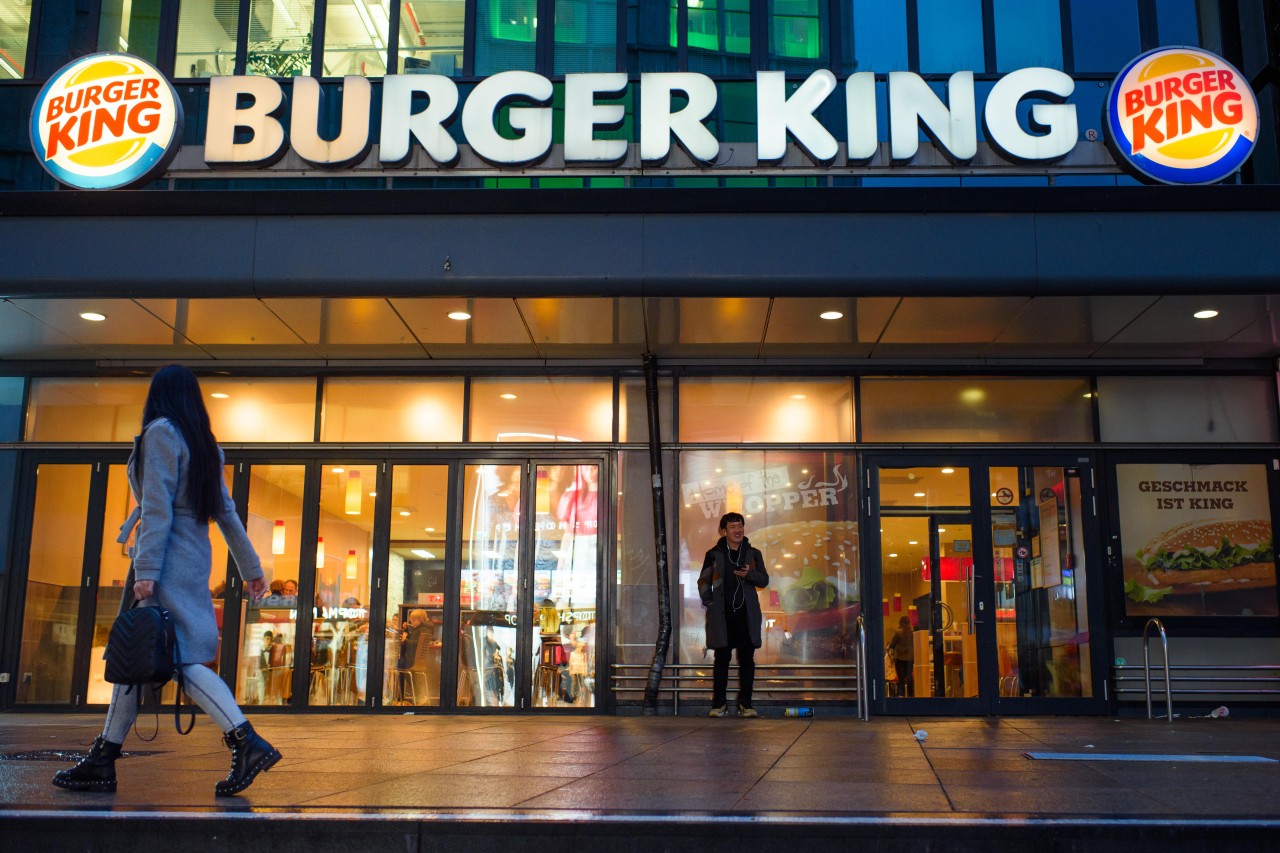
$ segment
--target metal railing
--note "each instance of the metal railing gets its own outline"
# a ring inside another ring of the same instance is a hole
[[[1263,698],[1280,697],[1280,665],[1236,665],[1203,664],[1199,665],[1174,665],[1168,667],[1174,694],[1182,696],[1235,696]],[[1117,695],[1144,693],[1144,687],[1137,684],[1144,682],[1143,667],[1136,665],[1113,666],[1113,679]]]
[[[852,664],[760,664],[756,665],[755,695],[763,698],[794,697],[798,699],[825,694],[853,695],[859,703],[859,716],[867,712],[862,697],[866,689],[859,674],[859,660]],[[696,695],[710,697],[712,690],[712,666],[708,664],[665,664],[659,692],[671,695],[675,715],[679,714],[681,699]],[[642,695],[646,686],[650,664],[612,664],[611,689],[617,697]],[[737,664],[730,666],[730,684],[736,681]]]
[[[1169,722],[1173,720],[1170,664],[1167,633],[1161,621],[1156,618],[1150,618],[1144,627],[1143,636],[1143,669],[1144,689],[1146,701],[1147,719],[1153,719],[1150,673],[1150,653],[1149,648],[1150,632],[1153,627],[1158,630],[1162,641],[1163,651],[1163,662],[1166,702],[1166,715]]]
[[[867,666],[867,642],[865,624],[865,618],[860,614],[856,621],[856,677],[857,699],[859,718],[865,721],[869,721],[869,708]]]

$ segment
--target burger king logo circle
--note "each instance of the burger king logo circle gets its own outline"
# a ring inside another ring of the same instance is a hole
[[[151,64],[137,57],[116,53],[99,53],[75,60],[58,71],[41,90],[32,109],[30,131],[33,150],[46,171],[63,184],[80,189],[113,189],[145,183],[162,173],[176,153],[183,125],[183,109],[171,84]]]
[[[1220,181],[1238,170],[1251,154],[1258,134],[1258,105],[1248,81],[1233,65],[1211,53],[1193,47],[1165,47],[1142,54],[1116,76],[1107,99],[1105,120],[1109,129],[1108,142],[1118,159],[1149,179],[1170,184],[1205,184]]]

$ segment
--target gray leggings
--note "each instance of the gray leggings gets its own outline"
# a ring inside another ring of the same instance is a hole
[[[202,664],[185,664],[183,668],[186,692],[223,732],[228,732],[246,721],[229,688],[216,673]],[[118,744],[123,743],[138,714],[142,688],[131,688],[115,684],[103,731],[104,740]]]

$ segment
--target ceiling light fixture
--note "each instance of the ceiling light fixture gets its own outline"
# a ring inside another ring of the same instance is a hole
[[[447,314],[447,318],[458,321],[465,321],[471,319],[472,315],[463,311],[454,311]]]
[[[96,312],[91,312],[88,311],[80,313],[79,316],[86,321],[99,322],[105,321],[106,315]]]
[[[822,320],[836,320],[840,319],[844,316],[843,312],[831,310],[833,311],[824,311],[819,315]]]
[[[924,492],[915,492],[914,494],[913,492],[913,497],[918,498],[922,498],[926,497],[926,493]]]
[[[222,392],[214,392],[210,394],[211,398],[220,400],[229,398],[229,394]]]
[[[955,471],[955,469],[950,467],[943,467],[940,472],[943,474],[953,474]]]
[[[1199,319],[1210,319],[1218,316],[1219,312],[1213,309],[1206,309],[1204,310],[1198,311],[1193,314],[1194,318]]]
[[[499,395],[501,399],[508,400],[512,400],[517,399],[517,394],[507,392]]]

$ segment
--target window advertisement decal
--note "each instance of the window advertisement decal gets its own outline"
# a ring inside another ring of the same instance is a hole
[[[752,546],[761,551],[771,582],[758,592],[763,617],[762,646],[756,657],[757,664],[817,664],[852,663],[855,622],[860,612],[859,541],[855,517],[857,502],[853,455],[838,452],[688,451],[681,456],[679,572],[683,614],[681,637],[681,662],[711,665],[711,655],[705,651],[705,619],[696,584],[706,552],[717,544],[719,519],[728,511],[745,515],[746,536]],[[758,679],[757,692],[762,699],[768,696],[766,684]]]
[[[1277,616],[1276,569],[1266,467],[1262,465],[1198,464],[1118,464],[1116,471],[1119,499],[1126,615],[1134,616]]]
[[[1209,184],[1228,178],[1246,162],[1256,143],[1258,128],[1258,106],[1248,80],[1228,62],[1211,53],[1192,47],[1168,47],[1151,51],[1130,62],[1113,81],[1106,103],[1107,140],[1118,161],[1146,179],[1168,184]]]
[[[183,109],[170,82],[153,66],[138,57],[114,53],[99,53],[77,59],[60,69],[41,90],[32,108],[30,127],[31,146],[44,169],[61,184],[80,189],[114,189],[141,185],[161,175],[177,152],[183,128]]]

